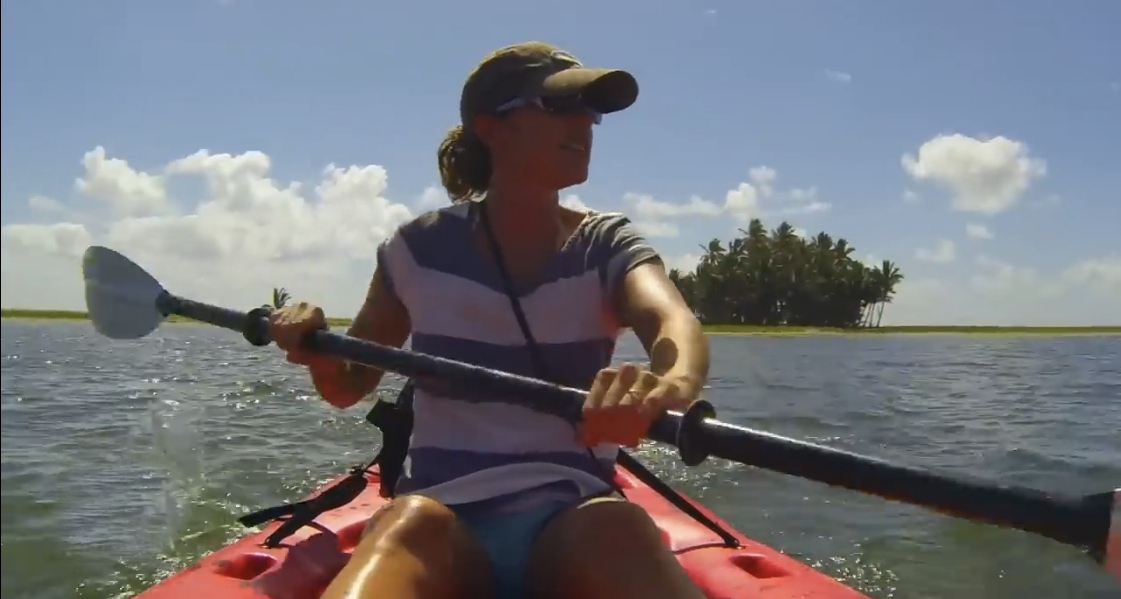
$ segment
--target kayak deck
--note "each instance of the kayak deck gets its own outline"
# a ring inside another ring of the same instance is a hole
[[[369,485],[353,502],[320,515],[312,525],[303,527],[274,549],[264,547],[264,539],[282,523],[272,521],[261,530],[212,553],[139,595],[136,599],[191,599],[209,597],[228,599],[316,599],[344,565],[360,539],[368,518],[387,501],[378,494],[379,475],[375,466],[365,473]],[[693,500],[687,500],[734,535],[743,546],[735,549],[726,547],[719,536],[685,514],[620,467],[615,477],[629,500],[645,508],[660,528],[663,540],[709,599],[868,599],[864,595],[790,557],[743,536]],[[335,482],[331,480],[313,495]]]

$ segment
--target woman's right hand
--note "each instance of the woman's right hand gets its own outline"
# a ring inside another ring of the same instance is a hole
[[[323,310],[317,306],[304,302],[300,302],[293,305],[282,307],[273,311],[269,317],[269,332],[272,339],[277,346],[286,352],[286,358],[289,362],[310,367],[318,363],[337,362],[335,358],[307,350],[304,344],[306,337],[314,331],[329,329]]]

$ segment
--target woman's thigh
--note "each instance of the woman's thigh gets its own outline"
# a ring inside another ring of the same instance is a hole
[[[386,597],[397,599],[463,599],[490,596],[493,592],[490,568],[485,552],[477,541],[449,508],[431,499],[418,496],[405,496],[394,500],[370,519],[363,537],[350,560],[322,595],[322,599],[376,599]]]
[[[641,507],[616,496],[590,500],[561,512],[543,528],[532,548],[528,572],[530,595],[533,599],[704,599],[703,595],[661,540],[661,534],[650,517]]]

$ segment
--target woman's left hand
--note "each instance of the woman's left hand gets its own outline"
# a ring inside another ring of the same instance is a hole
[[[601,443],[612,443],[631,448],[636,447],[648,431],[653,421],[667,409],[684,409],[694,400],[699,392],[699,385],[694,385],[679,377],[660,376],[640,366],[632,364],[622,364],[618,368],[610,367],[600,371],[586,397],[583,409],[583,421],[579,429],[578,440],[583,447],[591,447]]]

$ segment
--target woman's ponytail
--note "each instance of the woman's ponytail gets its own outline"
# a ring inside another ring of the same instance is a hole
[[[484,195],[489,185],[491,173],[491,159],[489,149],[475,136],[467,132],[459,125],[450,130],[440,146],[437,153],[441,182],[453,203],[457,202],[473,200]]]

